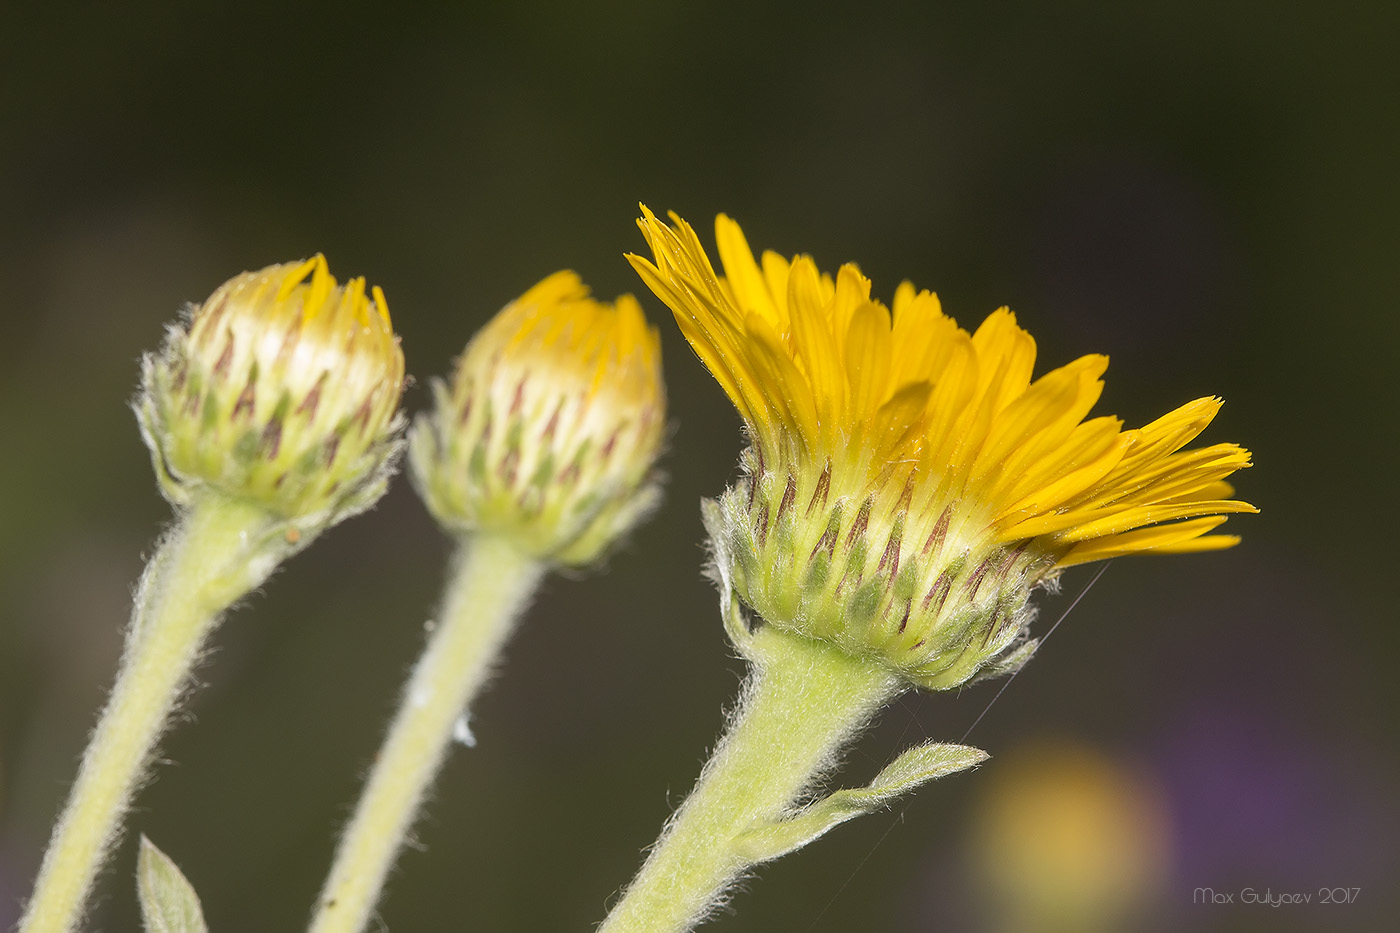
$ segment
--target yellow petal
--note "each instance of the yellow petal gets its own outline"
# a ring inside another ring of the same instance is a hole
[[[769,291],[768,286],[739,225],[721,213],[716,220],[716,243],[726,278],[740,308],[763,314],[781,334],[786,330],[786,314],[781,312]]]
[[[1183,553],[1195,550],[1212,550],[1231,546],[1239,541],[1238,537],[1225,535],[1200,537],[1226,520],[1224,516],[1212,516],[1163,526],[1158,526],[1092,540],[1074,547],[1057,563],[1057,567],[1062,568],[1085,562],[1105,559],[1143,551],[1154,551],[1162,553]]]
[[[845,362],[852,417],[856,419],[869,418],[886,399],[890,368],[891,346],[890,318],[887,311],[877,303],[866,302],[856,308],[852,316],[845,343]]]

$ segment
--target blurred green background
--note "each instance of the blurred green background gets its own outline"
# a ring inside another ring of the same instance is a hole
[[[1113,358],[1101,411],[1139,423],[1197,395],[1222,394],[1228,403],[1204,441],[1239,440],[1257,453],[1238,488],[1264,512],[1228,523],[1246,542],[1226,554],[1118,560],[969,737],[994,759],[764,869],[713,927],[729,931],[1086,930],[1092,914],[1121,930],[1393,930],[1400,851],[1396,612],[1391,592],[1400,285],[1400,6],[1390,3],[929,4],[916,8],[634,3],[509,5],[5,3],[0,9],[0,851],[0,930],[13,924],[115,665],[131,589],[167,515],[129,410],[140,352],[158,347],[165,322],[236,272],[324,250],[338,276],[363,274],[386,289],[416,384],[405,398],[411,411],[488,315],[550,271],[572,266],[604,297],[643,289],[620,256],[641,247],[635,204],[680,211],[709,239],[716,211],[739,218],[755,247],[813,254],[825,269],[855,259],[887,300],[902,277],[935,289],[965,327],[1006,303],[1039,340],[1043,370],[1091,350]],[[740,423],[654,298],[639,295],[663,333],[674,428],[666,505],[600,573],[550,582],[472,718],[480,746],[454,753],[381,910],[392,930],[588,931],[693,779],[740,679],[705,581],[698,504],[734,477]],[[228,618],[130,824],[168,852],[195,882],[216,932],[299,930],[436,599],[446,545],[403,481],[377,510],[330,533]],[[910,742],[961,738],[997,687],[902,701],[851,754],[845,780],[862,782]],[[101,884],[92,929],[135,931],[133,834]],[[1192,905],[1196,887],[1313,894],[1308,906]],[[1095,572],[1069,571],[1060,595],[1040,595],[1043,632]],[[1318,891],[1359,886],[1356,904],[1320,906]],[[1056,814],[1083,807],[1069,829],[1006,813]]]

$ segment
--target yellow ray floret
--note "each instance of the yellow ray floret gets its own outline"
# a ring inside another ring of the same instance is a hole
[[[1232,443],[1183,452],[1221,407],[1216,398],[1197,399],[1139,429],[1125,431],[1115,417],[1086,418],[1101,394],[1107,357],[1088,355],[1033,379],[1036,344],[1005,307],[993,313],[971,334],[943,313],[936,295],[903,282],[889,307],[871,297],[871,284],[852,263],[841,266],[833,278],[801,254],[789,260],[769,251],[756,260],[738,224],[722,214],[716,220],[716,242],[724,274],[716,272],[693,229],[673,213],[668,225],[644,207],[639,224],[654,258],[627,257],[649,287],[671,308],[684,335],[742,415],[751,433],[761,471],[774,468],[791,476],[793,489],[816,489],[824,502],[843,495],[891,514],[935,518],[948,509],[960,540],[998,547],[1030,546],[1052,557],[1057,567],[1136,552],[1176,553],[1231,547],[1238,538],[1208,534],[1228,513],[1257,511],[1235,498],[1224,477],[1251,464],[1248,451]]]
[[[385,327],[391,325],[387,302],[381,289],[376,285],[371,290],[373,301],[365,296],[365,279],[357,276],[348,281],[343,291],[338,291],[336,280],[331,274],[324,256],[318,253],[310,259],[289,268],[282,278],[275,297],[277,303],[285,302],[301,289],[303,293],[301,307],[303,319],[309,321],[327,309],[327,298],[339,296],[333,309],[363,325],[370,325],[370,311],[376,311]],[[308,274],[312,277],[309,284],[304,285]]]

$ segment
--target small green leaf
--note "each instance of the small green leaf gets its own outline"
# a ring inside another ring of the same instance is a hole
[[[137,869],[138,892],[145,926],[147,933],[208,933],[198,898],[193,888],[175,864],[142,834]]]
[[[781,820],[746,832],[735,842],[738,853],[752,864],[774,859],[804,846],[843,822],[886,805],[898,797],[924,783],[977,765],[989,757],[986,752],[969,746],[929,743],[906,751],[887,767],[865,788],[839,790]]]

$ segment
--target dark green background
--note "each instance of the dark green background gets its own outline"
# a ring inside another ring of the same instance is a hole
[[[965,327],[1005,303],[1038,338],[1044,369],[1091,350],[1113,357],[1101,410],[1138,423],[1199,394],[1228,399],[1205,441],[1239,440],[1257,454],[1239,489],[1264,512],[1229,522],[1246,543],[1226,554],[1118,561],[970,737],[996,755],[1050,735],[1088,743],[1158,776],[1177,822],[1177,867],[1152,929],[1263,930],[1393,929],[1400,866],[1393,575],[1400,230],[1400,6],[1389,3],[930,4],[913,11],[866,2],[836,15],[809,6],[559,2],[505,7],[246,3],[224,8],[147,4],[5,4],[0,14],[0,929],[14,920],[115,663],[131,587],[167,513],[128,410],[141,351],[158,346],[165,321],[238,271],[325,251],[337,275],[363,274],[387,291],[411,370],[410,411],[488,315],[548,272],[572,266],[604,297],[642,288],[620,256],[641,247],[635,203],[682,212],[708,237],[714,212],[731,212],[756,246],[812,253],[825,268],[856,259],[887,300],[902,277],[936,289]],[[695,774],[739,679],[705,582],[698,503],[734,476],[740,424],[653,297],[640,295],[663,334],[673,422],[667,504],[599,574],[550,581],[473,718],[480,747],[453,755],[382,912],[391,930],[589,930]],[[446,546],[403,481],[376,511],[327,535],[225,622],[191,703],[132,819],[190,874],[217,933],[299,929],[434,603]],[[765,869],[715,930],[812,933],[978,929],[959,865],[979,776],[963,774]],[[994,688],[903,701],[851,757],[850,781],[862,780],[915,738],[958,739]],[[1191,909],[1191,888],[1362,886],[1353,907]],[[93,929],[135,930],[130,838],[101,885]],[[1094,572],[1081,567],[1041,601],[1048,624]]]

